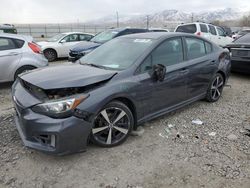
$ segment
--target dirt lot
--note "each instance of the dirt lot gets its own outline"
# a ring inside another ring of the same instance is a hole
[[[79,187],[88,188],[97,187],[138,188],[181,187],[200,188],[205,187],[222,188],[226,187],[239,188],[250,188],[250,137],[246,135],[245,127],[250,126],[250,76],[242,76],[234,73],[229,80],[230,87],[225,87],[223,97],[219,102],[212,104],[203,101],[197,102],[176,112],[146,123],[144,127],[145,131],[142,136],[131,136],[123,145],[113,148],[100,148],[90,145],[87,152],[61,157],[47,155],[25,148],[22,144],[13,121],[13,113],[10,96],[10,84],[0,85],[0,187],[22,187],[26,188],[33,187],[43,188],[52,187]],[[203,121],[203,125],[191,124],[194,119],[199,119]]]

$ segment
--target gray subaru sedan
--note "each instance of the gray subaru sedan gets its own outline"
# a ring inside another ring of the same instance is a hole
[[[82,58],[79,63],[45,68],[20,75],[13,85],[12,92],[16,113],[16,125],[24,144],[28,147],[49,153],[62,155],[86,150],[87,144],[89,140],[102,147],[110,147],[119,145],[127,139],[131,131],[136,129],[140,124],[182,107],[198,100],[205,99],[210,102],[215,102],[221,97],[223,88],[228,79],[231,64],[229,53],[206,39],[189,34],[179,33],[164,33],[149,33],[129,35],[117,38],[108,42]]]

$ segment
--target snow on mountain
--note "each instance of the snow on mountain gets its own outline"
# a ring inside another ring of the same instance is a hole
[[[183,22],[200,21],[211,22],[217,20],[223,21],[228,20],[232,20],[239,19],[242,15],[243,17],[244,13],[234,9],[230,8],[225,8],[227,9],[219,10],[202,12],[194,13],[181,11],[172,9],[173,10],[166,10],[159,12],[151,14],[131,15],[119,15],[119,22],[122,24],[128,24],[132,25],[141,24],[145,24],[147,19],[147,15],[151,24],[152,23],[155,25],[163,24],[171,22]],[[109,16],[99,19],[92,21],[91,22],[91,23],[100,24],[105,24],[116,23],[117,19],[116,20],[116,15],[109,15]]]

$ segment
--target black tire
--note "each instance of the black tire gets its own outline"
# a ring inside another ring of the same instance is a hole
[[[24,73],[24,72],[32,70],[36,68],[37,67],[31,66],[27,66],[29,65],[21,67],[15,72],[14,79],[15,80],[16,80],[19,74]]]
[[[134,124],[134,118],[132,113],[130,109],[124,104],[118,101],[113,101],[108,104],[102,108],[102,109],[96,116],[93,123],[93,126],[90,137],[92,142],[97,145],[103,147],[113,147],[121,144],[126,141],[133,128]],[[120,119],[118,118],[121,117]]]
[[[48,49],[44,50],[44,55],[48,60],[50,62],[55,61],[57,58],[57,52],[55,50],[51,49]]]
[[[220,73],[217,73],[214,77],[209,85],[209,87],[207,91],[206,98],[207,101],[210,102],[215,102],[219,100],[222,94],[223,89],[225,84],[225,81],[223,77]]]

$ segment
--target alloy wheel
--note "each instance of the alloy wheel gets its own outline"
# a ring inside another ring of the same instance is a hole
[[[131,127],[131,124],[129,116],[123,109],[116,107],[110,107],[102,110],[96,117],[93,128],[92,129],[92,134],[96,142],[97,142],[105,146],[108,146],[117,144],[123,141],[127,136]]]
[[[212,84],[210,92],[211,92],[211,98],[215,101],[219,99],[222,93],[223,88],[224,84],[224,81],[222,77],[218,75],[217,75],[214,80]]]

